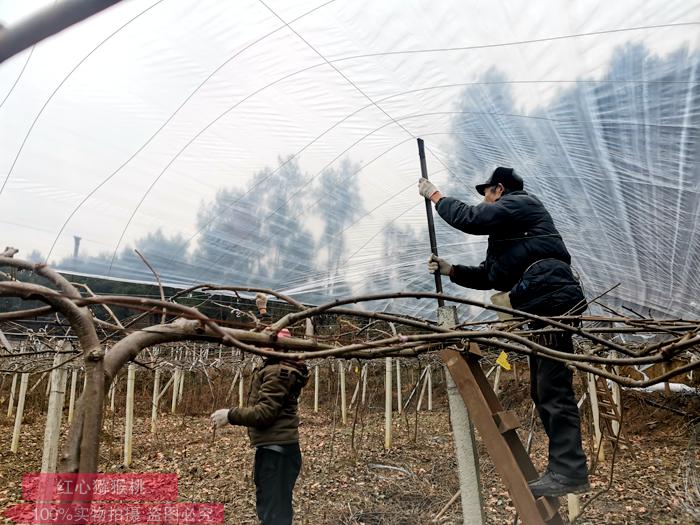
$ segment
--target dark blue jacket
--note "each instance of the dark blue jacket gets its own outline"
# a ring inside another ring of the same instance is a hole
[[[585,303],[581,289],[570,268],[571,259],[566,247],[549,214],[539,199],[523,190],[507,193],[494,203],[481,203],[473,207],[451,197],[441,198],[436,206],[437,213],[450,225],[468,234],[489,236],[486,258],[479,266],[453,265],[452,281],[462,286],[477,289],[493,289],[510,292],[510,300],[514,308],[542,315],[557,315],[565,313],[580,303]]]

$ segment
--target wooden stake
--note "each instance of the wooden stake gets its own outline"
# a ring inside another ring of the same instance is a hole
[[[580,498],[578,494],[567,494],[568,511],[568,515],[569,521],[571,521],[581,514]]]
[[[53,375],[53,369],[49,375],[48,375],[45,393],[45,397],[49,397],[49,395],[51,391],[51,386]]]
[[[181,372],[179,368],[176,368],[174,372],[173,388],[172,392],[171,407],[171,414],[175,414],[178,398],[178,390],[180,383],[180,374]]]
[[[174,383],[175,375],[172,375],[164,387],[161,389],[157,399],[157,400],[159,404],[160,400],[165,394],[170,386]]]
[[[338,365],[340,380],[341,411],[342,424],[345,425],[347,424],[347,410],[346,387],[346,383],[345,378],[346,378],[344,362],[338,361]]]
[[[53,366],[55,367],[51,372],[49,382],[51,386],[47,411],[47,418],[44,439],[41,468],[41,472],[54,473],[56,469],[58,454],[58,448],[60,433],[60,428],[65,397],[67,378],[67,370],[60,367],[67,358],[65,354],[56,353],[54,357]],[[61,345],[62,348],[69,345]]]
[[[84,373],[83,388],[81,392],[81,396],[84,393],[87,387],[87,382],[88,376],[87,371],[86,369]]]
[[[598,461],[604,461],[605,457],[604,448],[602,440],[602,435],[600,423],[600,417],[597,392],[595,377],[588,372],[587,377],[588,391],[591,408],[591,415],[593,420],[595,444],[593,448],[598,447],[597,455]]]
[[[365,405],[366,401],[367,379],[368,373],[368,366],[366,362],[363,368],[362,381],[362,385],[361,402],[363,406]]]
[[[115,377],[110,388],[110,409],[111,413],[115,413],[115,396],[116,386],[118,381],[118,377]]]
[[[392,392],[392,357],[386,357],[385,360],[385,441],[384,446],[387,451],[392,447],[392,403],[393,399]]]
[[[317,413],[319,408],[319,366],[317,363],[314,367],[314,412]]]
[[[11,452],[17,453],[18,449],[21,426],[23,415],[29,377],[29,373],[22,373],[21,376],[17,407],[15,415],[15,420],[11,445]]]
[[[349,407],[352,408],[357,400],[359,393],[361,384],[362,376],[362,371],[361,371],[359,376],[350,402]]]
[[[417,411],[421,411],[424,397],[427,387],[428,382],[427,379],[427,368],[424,374],[423,373],[423,378],[421,390],[419,396],[417,403],[416,409]],[[419,380],[421,379],[420,377]]]
[[[235,371],[237,372],[235,373],[229,389],[225,398],[227,402],[228,402],[233,392],[240,375],[240,369]]]
[[[135,376],[135,366],[133,363],[128,365],[127,382],[126,405],[125,433],[124,435],[124,445],[123,464],[128,467],[131,463],[132,459],[133,420]]]
[[[31,394],[38,386],[48,374],[48,372],[44,372],[40,377],[28,391],[27,394]]]
[[[151,425],[151,433],[156,433],[158,410],[160,388],[160,376],[161,372],[159,368],[155,370],[152,398]]]
[[[238,404],[241,409],[244,405],[244,374],[245,368],[242,363],[240,370],[238,388]]]
[[[435,516],[431,521],[433,523],[438,523],[443,515],[456,500],[460,497],[461,493],[461,489],[456,492],[439,512]]]
[[[397,395],[397,411],[400,416],[402,412],[402,391],[401,374],[401,370],[400,363],[399,359],[396,359],[396,379],[397,383],[396,387]]]
[[[14,407],[14,398],[17,380],[19,374],[15,373],[13,375],[10,394],[9,400],[6,417],[9,419],[12,416]]]
[[[663,372],[664,374],[670,371],[671,371],[671,367],[670,363],[666,362],[665,361],[662,365]],[[669,381],[665,381],[667,382],[664,382],[664,391],[666,395],[670,395],[671,393],[670,385]],[[619,432],[616,432],[616,435],[619,435]],[[613,397],[615,393],[613,389]],[[619,392],[619,385],[618,387],[618,394]],[[620,406],[619,404],[618,402],[618,406]]]
[[[619,385],[613,381],[611,390],[613,401],[617,406],[619,415],[623,415],[622,414],[623,409],[621,401],[621,393]],[[613,432],[616,438],[619,438],[620,432],[620,425],[618,420],[614,419],[611,422]]]
[[[502,369],[501,365],[497,365],[494,381],[494,385],[493,389],[497,396],[500,392],[499,385],[500,387],[500,381]]]
[[[432,411],[433,410],[432,387],[432,380],[431,367],[429,364],[427,369],[428,399],[428,411]]]
[[[180,370],[180,383],[178,389],[178,404],[182,402],[183,394],[184,392],[185,374],[184,370]]]
[[[74,411],[76,392],[77,388],[76,387],[78,370],[74,368],[71,372],[71,383],[69,401],[69,407],[67,421],[69,425],[72,423]]]

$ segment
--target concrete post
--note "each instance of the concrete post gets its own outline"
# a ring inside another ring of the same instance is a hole
[[[131,463],[132,459],[132,455],[134,408],[135,369],[135,365],[133,363],[128,366],[127,381],[126,406],[124,444],[124,453],[123,464],[128,467]]]
[[[56,353],[54,358],[53,365],[55,368],[51,372],[49,400],[47,411],[47,418],[44,439],[41,468],[41,472],[54,473],[56,470],[58,455],[58,448],[63,407],[65,399],[66,386],[67,380],[67,370],[60,367],[62,363],[66,360],[66,354]]]
[[[483,525],[483,516],[478,458],[473,429],[466,407],[456,386],[449,372],[445,369],[451,423],[453,431],[455,450],[458,467],[458,475],[460,484],[463,521],[466,525]],[[442,326],[452,328],[458,324],[456,306],[446,306],[438,308],[438,323]]]

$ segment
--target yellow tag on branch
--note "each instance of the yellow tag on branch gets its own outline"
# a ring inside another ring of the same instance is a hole
[[[496,363],[506,370],[509,371],[511,370],[511,366],[508,360],[508,357],[505,351],[502,351],[499,356],[496,360]]]

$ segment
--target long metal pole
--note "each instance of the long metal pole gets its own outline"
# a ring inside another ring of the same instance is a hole
[[[0,64],[14,55],[46,38],[51,36],[119,2],[121,0],[63,0],[34,14],[13,26],[4,29],[0,28]]]
[[[437,256],[438,254],[436,237],[433,216],[431,203],[430,199],[426,198],[425,203],[428,224],[428,228],[430,241],[431,253]],[[427,169],[424,145],[423,139],[417,138],[421,171],[421,176],[428,179]],[[439,272],[434,272],[436,291],[438,294],[443,292],[441,280],[441,276]],[[440,307],[444,306],[444,298],[438,298],[438,306]]]
[[[483,514],[479,473],[478,456],[471,423],[467,409],[449,371],[446,369],[448,399],[450,412],[450,419],[454,437],[455,453],[457,459],[464,523],[471,525],[481,525],[483,521]],[[444,298],[438,297],[438,321],[441,326],[452,328],[458,324],[457,314],[455,306],[444,306]],[[434,255],[438,255],[436,238],[431,203],[426,197],[425,202],[431,250]],[[424,146],[424,140],[417,138],[422,177],[428,178]],[[440,272],[435,272],[435,283],[437,293],[442,293],[442,286]],[[427,383],[427,377],[424,383],[424,388]]]

